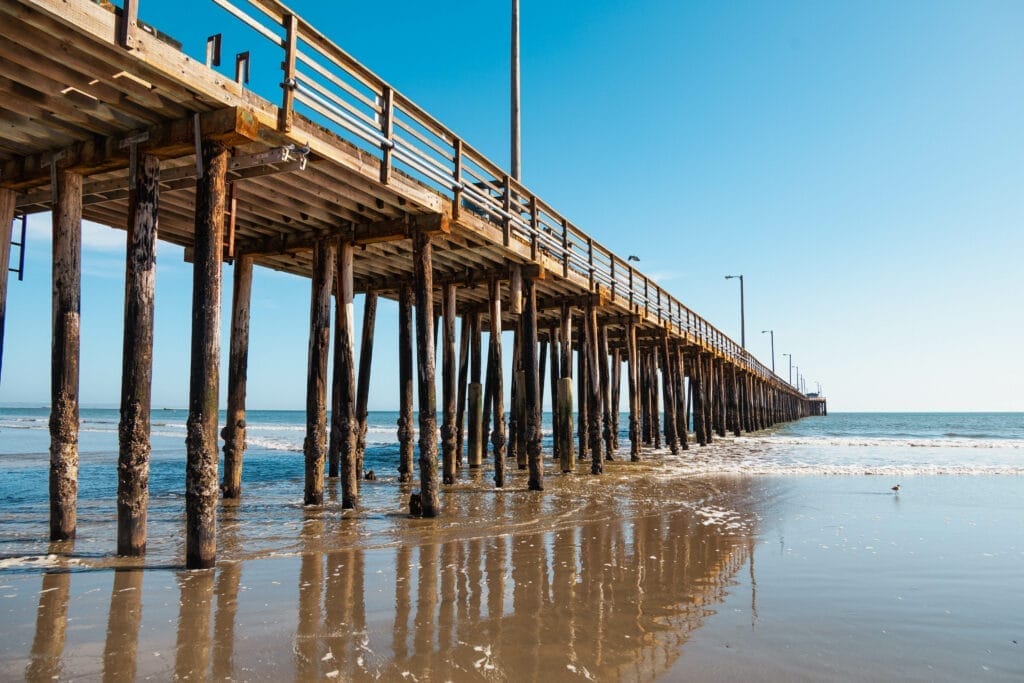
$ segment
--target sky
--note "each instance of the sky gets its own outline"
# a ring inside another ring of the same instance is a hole
[[[744,274],[747,348],[770,366],[769,328],[774,330],[777,371],[788,378],[788,352],[812,391],[820,384],[832,411],[1024,411],[1024,365],[1017,359],[1024,333],[1024,41],[1024,2],[793,2],[563,1],[521,0],[523,182],[570,220],[619,255],[637,254],[642,270],[736,341],[740,339],[739,285],[723,275]],[[380,3],[292,1],[293,10],[499,165],[509,168],[509,2],[439,0]],[[309,279],[257,269],[254,276],[248,393],[249,408],[297,408],[305,406]],[[116,406],[119,402],[124,274],[124,232],[86,224],[83,257],[81,399],[83,406]],[[25,281],[10,280],[0,403],[49,403],[50,291],[50,217],[30,216]],[[177,246],[159,244],[153,406],[184,407],[187,403],[191,273]],[[237,24],[212,2],[168,3],[142,0],[139,16],[183,42],[185,52],[202,59],[207,34]],[[397,407],[396,305],[380,303],[370,409]],[[279,83],[278,54],[253,33],[225,33],[225,64],[240,50],[253,49],[253,88]],[[222,382],[226,380],[231,270],[225,276]]]

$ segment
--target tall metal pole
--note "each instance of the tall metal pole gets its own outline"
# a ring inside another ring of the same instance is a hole
[[[741,304],[741,345],[745,350],[745,315],[744,292],[744,283],[743,281],[744,277],[741,273],[740,275],[729,275],[725,276],[725,279],[734,279],[738,278],[740,282]]]
[[[793,367],[792,362],[792,355],[789,353],[784,353],[780,355],[788,356],[789,362],[789,377],[788,381],[791,386],[792,384],[792,371]]]
[[[517,181],[521,180],[520,124],[520,70],[519,47],[519,0],[512,0],[511,43],[511,175]]]
[[[762,333],[769,333],[771,338],[771,346],[772,368],[772,372],[775,373],[775,362],[774,339],[774,330],[762,330]]]
[[[745,350],[745,314],[744,291],[744,281],[742,273],[739,277],[740,281],[741,299],[741,345]]]

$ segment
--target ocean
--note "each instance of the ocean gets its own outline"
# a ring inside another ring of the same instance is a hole
[[[603,476],[562,475],[548,462],[543,494],[526,491],[526,474],[510,463],[507,489],[494,490],[489,469],[460,471],[456,485],[442,489],[440,519],[415,521],[404,513],[410,487],[397,484],[396,412],[374,412],[369,415],[365,466],[379,478],[362,484],[359,510],[342,512],[337,481],[328,481],[323,508],[302,507],[304,412],[249,411],[242,501],[220,506],[217,569],[183,571],[185,410],[154,410],[148,553],[143,561],[115,558],[117,410],[86,409],[81,412],[78,537],[72,545],[47,543],[48,411],[44,408],[2,408],[0,412],[0,561],[0,678],[107,677],[387,680],[909,680],[1021,680],[1024,676],[1024,497],[1024,413],[896,414],[830,414],[672,454],[646,449],[641,464],[620,455]],[[550,416],[545,416],[545,453],[550,453]]]

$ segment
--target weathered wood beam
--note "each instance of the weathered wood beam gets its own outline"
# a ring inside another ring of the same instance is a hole
[[[399,481],[404,483],[412,481],[414,451],[413,406],[412,309],[413,305],[413,290],[411,285],[405,285],[400,289],[399,300],[399,401],[400,405],[397,434],[399,445]]]
[[[541,413],[542,391],[540,384],[540,371],[538,357],[536,298],[536,282],[528,277],[523,280],[524,301],[522,307],[522,349],[521,353],[525,385],[522,389],[525,405],[525,449],[529,467],[528,490],[543,491],[543,463],[541,455],[542,434],[541,429]]]
[[[604,444],[604,460],[609,461],[614,459],[612,427],[611,382],[609,367],[608,338],[606,326],[599,326],[598,337],[598,353],[600,388],[602,411],[602,436]]]
[[[555,461],[559,461],[559,454],[558,435],[560,431],[558,411],[558,382],[560,378],[558,336],[558,325],[552,325],[548,331],[548,345],[550,349],[550,361],[549,368],[552,415],[552,456]]]
[[[193,267],[193,288],[189,414],[187,422],[186,505],[186,566],[191,569],[208,568],[214,566],[216,551],[216,508],[218,497],[217,472],[218,459],[217,438],[220,344],[221,270],[226,194],[225,177],[228,159],[228,148],[215,139],[204,139],[202,145],[203,176],[197,181],[195,224],[195,263]]]
[[[330,344],[331,293],[336,257],[337,245],[332,241],[326,241],[314,246],[311,282],[310,319],[306,395],[306,434],[304,442],[305,474],[304,505],[321,505],[323,501],[324,477],[324,464],[327,454],[327,425],[326,420],[328,355]]]
[[[567,473],[573,471],[575,464],[575,458],[573,434],[573,409],[572,356],[572,316],[570,307],[566,304],[561,310],[560,349],[560,374],[558,390],[558,405],[556,409],[559,413],[559,429],[556,438],[559,442],[559,459],[562,472]]]
[[[416,306],[416,337],[418,373],[420,500],[422,515],[429,518],[436,517],[439,511],[439,504],[437,480],[437,426],[436,403],[434,321],[432,290],[432,248],[430,234],[416,230],[413,237],[413,264],[416,280],[414,291]]]
[[[668,330],[663,333],[663,342],[659,359],[661,363],[661,379],[663,395],[664,417],[664,432],[665,440],[672,454],[678,454],[679,448],[676,429],[675,388],[673,369],[674,365],[670,347]]]
[[[155,263],[159,200],[158,188],[160,164],[154,156],[141,155],[134,173],[135,181],[130,202],[126,262],[126,273],[119,440],[117,509],[118,513],[117,554],[125,556],[139,556],[145,553],[150,449],[150,419],[153,349],[154,309],[156,272]]]
[[[482,371],[482,354],[481,341],[482,317],[480,313],[472,313],[467,316],[470,321],[470,367],[468,393],[468,416],[467,435],[468,445],[467,460],[470,468],[480,468],[486,443],[483,425],[483,402],[481,381]]]
[[[640,461],[640,444],[641,435],[639,390],[638,383],[639,376],[638,355],[636,333],[636,323],[631,319],[627,324],[626,336],[627,346],[628,401],[629,409],[629,438],[631,443],[630,450],[631,461]]]
[[[282,233],[276,236],[243,240],[236,242],[236,254],[268,255],[310,250],[316,242],[327,237],[333,237],[358,245],[364,245],[410,239],[413,232],[418,230],[428,235],[441,235],[450,233],[450,221],[444,214],[407,215],[398,218],[366,223],[349,222],[326,231]],[[389,287],[381,283],[367,283],[363,289],[385,290],[398,288],[397,284]]]
[[[51,364],[50,467],[49,482],[50,504],[50,540],[55,542],[75,538],[78,483],[79,379],[80,340],[81,252],[81,175],[65,170],[58,170],[56,187],[57,197],[53,214],[52,273],[53,330]]]
[[[2,377],[2,370],[7,292],[8,284],[9,262],[12,238],[12,224],[14,217],[16,198],[15,193],[10,190],[0,189],[0,264],[3,264],[0,268],[0,377]]]
[[[589,448],[591,459],[591,474],[597,475],[603,473],[602,453],[602,407],[600,360],[600,352],[599,331],[597,322],[596,307],[592,304],[586,308],[586,345],[588,380],[588,422]]]
[[[357,421],[356,434],[356,478],[363,477],[365,453],[368,411],[368,397],[370,388],[375,324],[378,296],[375,291],[369,291],[364,296],[364,309],[357,383],[355,416]]]
[[[443,415],[441,431],[443,466],[442,476],[444,485],[451,485],[455,483],[457,438],[455,421],[456,417],[456,356],[455,351],[456,285],[451,284],[444,286],[442,292],[443,349],[442,356],[442,393]]]
[[[348,242],[341,242],[338,246],[335,274],[336,320],[334,363],[334,403],[332,407],[332,441],[337,450],[338,471],[341,481],[343,510],[355,508],[358,498],[358,479],[356,449],[356,433],[357,423],[355,411],[356,388],[355,383],[353,273],[353,245]]]
[[[240,497],[244,452],[246,448],[246,427],[245,414],[250,308],[253,261],[247,255],[236,259],[233,266],[232,320],[230,336],[229,369],[226,420],[222,431],[224,460],[224,471],[221,488],[225,499],[236,499]]]
[[[163,159],[190,155],[195,153],[194,117],[153,125],[143,130],[123,135],[97,136],[63,149],[62,168],[80,175],[91,175],[127,168],[131,151],[123,143],[127,137],[142,137],[141,132],[146,139],[138,143],[138,151]],[[239,145],[259,139],[257,119],[253,112],[242,107],[228,107],[200,114],[200,129],[202,137],[227,146]],[[21,191],[50,182],[49,165],[53,155],[50,151],[4,161],[0,169],[0,186]]]
[[[456,408],[456,442],[455,463],[456,469],[461,469],[463,462],[463,456],[466,433],[465,425],[469,372],[469,351],[472,322],[472,316],[462,316],[462,322],[459,337],[459,347]]]
[[[493,430],[491,436],[494,461],[494,485],[499,488],[504,487],[505,457],[505,413],[503,401],[503,380],[501,326],[501,286],[499,280],[492,280],[489,285],[490,315],[491,322],[489,339],[490,347],[490,355],[488,365],[489,377],[492,381],[491,401],[493,409]]]

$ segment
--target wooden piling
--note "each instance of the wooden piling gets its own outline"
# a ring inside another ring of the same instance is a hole
[[[365,293],[364,300],[363,319],[357,385],[355,414],[356,422],[356,468],[357,489],[364,470],[363,464],[365,455],[368,409],[368,396],[370,388],[375,325],[378,297],[376,291],[370,290]]]
[[[469,416],[467,434],[469,444],[467,458],[470,468],[479,468],[482,463],[483,454],[485,449],[485,438],[483,428],[483,400],[481,382],[482,351],[481,346],[482,320],[479,312],[471,315],[470,354],[470,383],[468,392],[469,406]]]
[[[527,373],[521,369],[515,375],[513,402],[513,410],[514,420],[510,421],[510,430],[511,434],[509,458],[515,460],[519,470],[526,470],[528,466],[527,435],[527,401],[525,388]]]
[[[455,484],[457,438],[455,421],[456,417],[456,361],[455,344],[456,288],[454,284],[447,284],[442,289],[443,334],[442,339],[443,350],[442,355],[442,393],[443,415],[441,433],[443,466],[442,467],[442,478],[445,485]]]
[[[740,436],[741,432],[741,427],[739,407],[739,390],[737,380],[738,371],[736,365],[730,363],[728,377],[729,399],[731,422],[731,426],[734,436]]]
[[[620,349],[617,347],[611,350],[612,371],[611,378],[611,384],[612,448],[613,452],[617,452],[619,447],[619,439],[620,413],[619,409],[621,396],[621,360]]]
[[[713,443],[714,423],[713,417],[715,394],[714,377],[712,371],[712,357],[710,353],[703,353],[701,359],[702,367],[701,376],[702,380],[701,384],[702,392],[702,413],[704,420],[705,439],[709,443]]]
[[[558,380],[557,403],[556,410],[559,415],[559,422],[562,427],[556,435],[559,442],[558,446],[560,466],[563,473],[568,473],[574,470],[575,460],[573,449],[572,416],[573,410],[573,383],[571,377],[563,377]]]
[[[338,248],[334,242],[323,240],[313,244],[312,265],[306,406],[306,434],[304,442],[305,472],[304,505],[322,505],[323,499],[324,465],[327,453],[327,426],[326,422],[327,386],[327,371],[330,340],[331,291]]]
[[[715,364],[715,369],[718,389],[717,393],[718,413],[717,434],[724,438],[728,430],[728,402],[725,363],[724,359],[716,359]]]
[[[640,421],[640,405],[638,393],[639,370],[638,365],[638,353],[636,341],[636,324],[631,318],[626,327],[628,392],[630,455],[633,462],[639,461],[640,455],[641,426]]]
[[[342,509],[354,509],[358,500],[357,437],[355,368],[354,315],[354,245],[348,241],[342,241],[337,247],[335,278],[335,293],[336,299],[334,365],[331,440],[337,452],[338,474],[341,478],[342,500]],[[309,499],[307,494],[307,504],[320,504]]]
[[[117,555],[138,556],[145,554],[150,450],[150,421],[155,283],[155,253],[158,225],[159,181],[159,159],[142,154],[134,171],[135,183],[130,189],[127,246],[119,441],[117,508],[118,512]],[[6,270],[7,261],[0,264]]]
[[[690,377],[691,403],[693,410],[693,428],[698,445],[703,446],[707,445],[707,436],[704,415],[703,366],[700,352],[696,350],[693,354],[693,360],[690,364]]]
[[[253,261],[251,256],[243,255],[235,259],[233,268],[232,320],[230,336],[228,392],[225,426],[222,430],[224,461],[224,471],[221,487],[224,499],[236,499],[240,497],[244,452],[246,448],[246,428],[245,413],[251,289]]]
[[[561,312],[560,349],[560,364],[561,376],[559,380],[558,395],[559,431],[556,437],[559,442],[559,456],[562,473],[573,472],[575,460],[573,427],[572,364],[572,319],[571,310],[568,305],[563,305]]]
[[[8,267],[12,242],[12,235],[11,228],[15,213],[16,203],[16,193],[11,190],[0,188],[0,264],[3,264],[0,268],[0,377],[2,377],[2,367],[5,332],[6,301],[8,285],[8,277],[9,271]]]
[[[489,286],[490,341],[489,376],[492,382],[493,430],[491,436],[494,458],[494,477],[495,487],[504,487],[505,453],[505,420],[503,400],[503,382],[501,332],[502,327],[500,289],[500,282],[496,279],[492,279]]]
[[[598,350],[597,359],[599,366],[599,377],[602,413],[602,437],[604,445],[604,460],[609,461],[614,460],[614,451],[612,443],[612,421],[611,388],[609,369],[609,360],[607,326],[601,325],[598,332]]]
[[[423,516],[429,518],[437,516],[439,503],[437,481],[437,433],[433,300],[432,248],[430,235],[417,229],[413,237],[414,292],[416,305],[416,336],[418,369],[419,443],[420,489]]]
[[[493,390],[494,376],[494,363],[492,349],[488,343],[486,354],[487,363],[484,378],[483,403],[480,440],[481,444],[481,454],[482,458],[486,458],[487,454],[487,444],[489,440],[491,432],[491,420],[494,389]]]
[[[217,472],[217,436],[220,346],[221,272],[226,192],[227,148],[218,142],[207,139],[202,142],[202,175],[197,181],[196,194],[189,410],[187,423],[186,504],[186,565],[188,569],[208,568],[214,566],[216,550],[216,508],[218,497]]]
[[[640,441],[643,445],[650,446],[654,440],[650,427],[650,375],[647,371],[648,354],[637,349],[638,359],[637,391],[639,398]]]
[[[599,364],[599,339],[596,308],[592,302],[588,302],[586,310],[586,346],[589,395],[587,399],[589,413],[588,418],[589,448],[591,459],[591,474],[600,475],[603,471],[603,467],[601,451],[602,447],[602,415],[601,382]]]
[[[413,292],[410,284],[402,284],[399,291],[399,412],[397,436],[399,443],[399,480],[404,483],[412,480],[414,450],[413,409],[413,381],[412,318]]]
[[[589,449],[589,408],[590,380],[587,359],[587,352],[588,344],[586,339],[587,319],[585,314],[581,319],[580,330],[578,335],[577,352],[577,402],[578,460],[583,461],[588,459]]]
[[[659,354],[657,347],[653,347],[650,351],[648,365],[648,376],[650,396],[650,408],[652,436],[655,448],[661,448],[660,405],[660,401],[658,389],[658,378],[657,371]]]
[[[674,366],[673,376],[674,376],[675,397],[676,419],[675,423],[677,435],[677,439],[682,450],[688,450],[688,407],[686,398],[685,375],[685,356],[684,349],[680,346],[672,349],[672,354]]]
[[[666,445],[670,448],[671,453],[678,454],[679,448],[676,432],[675,419],[674,378],[672,370],[673,364],[671,358],[668,335],[668,331],[664,330],[662,336],[662,344],[660,357],[661,363],[661,380],[663,392],[664,418],[664,433]]]
[[[558,327],[553,325],[549,328],[548,335],[550,350],[549,378],[552,420],[552,454],[553,460],[558,461],[560,457],[558,441],[559,426],[558,403],[558,382],[561,376],[559,363],[558,334]]]
[[[518,468],[526,469],[525,451],[521,448],[522,442],[522,424],[521,417],[524,404],[521,397],[522,385],[520,374],[521,366],[521,320],[516,323],[513,333],[513,340],[510,385],[510,409],[508,425],[508,458],[516,461]]]
[[[525,417],[525,449],[529,468],[528,489],[532,491],[543,491],[543,464],[541,456],[542,437],[541,422],[541,403],[542,399],[538,353],[538,339],[536,301],[536,286],[533,277],[528,276],[523,278],[524,302],[522,316],[522,359],[524,386],[522,391]]]
[[[50,541],[73,539],[76,531],[76,512],[78,481],[78,440],[79,408],[78,404],[80,333],[81,253],[81,210],[82,176],[59,169],[53,213],[52,314],[53,329],[51,363],[50,467],[49,480],[50,508]]]
[[[466,408],[469,373],[469,351],[472,323],[475,314],[467,314],[462,316],[462,322],[459,337],[459,369],[457,382],[456,425],[456,470],[461,469],[462,465],[465,442]]]

